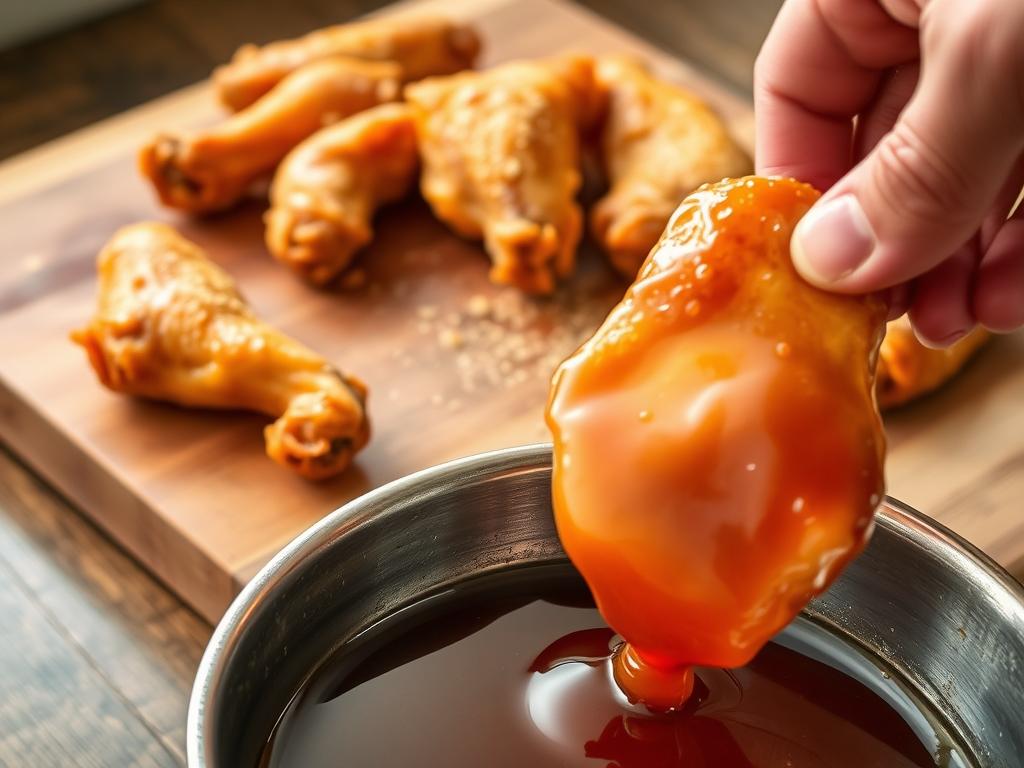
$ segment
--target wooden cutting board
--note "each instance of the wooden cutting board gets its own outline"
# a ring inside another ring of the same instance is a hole
[[[215,622],[247,579],[281,546],[324,514],[370,488],[439,462],[475,452],[546,439],[542,418],[548,376],[555,363],[593,329],[625,288],[591,247],[585,245],[578,274],[552,299],[531,300],[486,282],[487,261],[479,247],[451,236],[418,199],[399,205],[380,216],[376,243],[360,258],[366,284],[322,290],[308,288],[270,258],[263,248],[259,203],[212,219],[192,220],[160,209],[134,169],[134,149],[155,130],[214,121],[220,114],[208,84],[200,84],[0,165],[0,223],[5,239],[5,268],[0,274],[0,437],[208,619]],[[67,334],[94,310],[94,255],[117,227],[143,219],[170,220],[226,268],[261,315],[369,382],[374,438],[350,471],[331,483],[309,484],[268,460],[263,453],[261,417],[237,413],[203,413],[120,397],[104,390]],[[1010,566],[1024,559],[1024,336],[999,339],[952,387],[891,418],[890,484],[894,494],[938,516]],[[600,18],[560,0],[467,0],[439,3],[448,12],[476,20],[486,40],[485,64],[566,50],[636,52],[651,60],[661,74],[697,90],[721,111],[740,140],[749,146],[752,121],[747,102]]]

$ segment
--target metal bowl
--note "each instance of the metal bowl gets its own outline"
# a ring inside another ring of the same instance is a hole
[[[550,503],[551,447],[535,444],[459,460],[403,478],[355,500],[308,529],[277,555],[238,596],[217,627],[200,665],[190,703],[187,730],[188,765],[194,768],[240,768],[255,766],[276,721],[311,670],[346,639],[394,609],[439,586],[514,564],[565,561],[554,527]],[[812,602],[804,613],[891,664],[922,697],[946,716],[949,725],[981,766],[1020,768],[1024,751],[1024,589],[995,563],[959,537],[897,501],[889,500],[879,514],[872,542],[827,593]]]

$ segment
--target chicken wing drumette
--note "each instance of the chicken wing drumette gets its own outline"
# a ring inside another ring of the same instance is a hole
[[[593,63],[588,57],[568,56],[549,60],[514,62],[480,72],[467,72],[443,78],[431,78],[406,87],[406,98],[414,109],[423,167],[421,188],[436,215],[465,237],[481,237],[492,260],[491,278],[495,283],[515,285],[532,294],[552,291],[557,278],[571,273],[581,229],[581,211],[574,198],[582,180],[579,168],[580,132],[590,126],[599,107],[593,80]]]
[[[908,402],[937,388],[958,373],[974,354],[989,338],[989,333],[980,326],[948,348],[934,349],[926,347],[917,340],[908,319],[904,316],[889,323],[880,349],[876,392],[881,408],[891,408]]]
[[[365,410],[366,388],[360,381],[337,370],[317,354],[258,319],[238,293],[231,278],[205,256],[198,247],[164,224],[143,223],[121,229],[98,255],[99,299],[97,312],[88,325],[71,336],[84,347],[101,382],[113,391],[195,407],[255,410],[278,419],[264,430],[268,455],[306,477],[316,479],[340,473],[369,439],[369,426]]]
[[[401,87],[401,68],[393,63],[334,57],[313,63],[296,71],[248,108],[211,127],[184,134],[161,134],[144,147],[139,154],[139,169],[153,184],[164,205],[196,213],[210,212],[230,207],[242,198],[253,182],[268,176],[291,149],[324,126],[371,107],[398,99]]]
[[[264,46],[246,45],[239,49],[228,64],[215,69],[213,79],[221,100],[234,110],[248,106],[270,90],[289,73],[313,61],[338,55],[377,61],[391,61],[400,64],[405,81],[417,80],[428,76],[450,74],[472,66],[480,50],[480,39],[471,26],[433,15],[416,13],[328,27],[297,39],[274,42]]]
[[[629,693],[658,706],[677,706],[685,687],[660,684],[684,676],[688,664],[735,667],[745,663],[816,594],[822,592],[868,540],[875,509],[882,500],[884,437],[873,394],[876,354],[887,312],[879,299],[828,294],[803,282],[790,263],[789,242],[794,226],[819,195],[811,187],[792,181],[750,177],[703,187],[681,204],[622,302],[599,329],[556,373],[547,417],[554,434],[554,502],[557,525],[565,549],[588,582],[607,622],[631,644],[618,657],[617,674]]]
[[[411,110],[404,104],[387,104],[357,114],[318,132],[294,149],[278,168],[271,190],[271,207],[266,216],[266,241],[271,254],[314,283],[323,285],[347,267],[356,252],[372,239],[372,217],[381,205],[403,197],[414,184],[418,163],[418,154]]]
[[[641,63],[619,55],[598,59],[596,74],[599,87],[607,93],[608,110],[601,136],[601,157],[611,189],[590,211],[590,227],[617,270],[631,280],[663,231],[671,215],[683,198],[702,184],[752,172],[752,160],[739,148],[718,116],[696,96],[682,88],[654,77]]]

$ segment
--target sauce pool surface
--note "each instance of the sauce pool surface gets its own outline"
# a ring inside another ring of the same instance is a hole
[[[872,688],[824,662],[772,642],[746,666],[733,670],[696,668],[691,696],[681,711],[659,714],[628,703],[612,680],[612,652],[622,641],[603,622],[578,576],[571,568],[537,567],[474,579],[399,611],[343,646],[336,657],[324,664],[285,712],[264,754],[261,768],[406,768],[412,766],[456,768],[738,768],[902,768],[937,765],[932,754],[950,752],[923,716],[913,726],[888,703],[884,687],[897,685],[873,666]],[[808,622],[801,631],[814,633],[839,658],[856,652]]]

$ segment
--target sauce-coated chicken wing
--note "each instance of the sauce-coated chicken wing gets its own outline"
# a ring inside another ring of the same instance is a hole
[[[254,181],[267,177],[291,149],[324,126],[379,104],[396,100],[400,94],[400,69],[396,64],[335,57],[310,64],[287,77],[270,92],[246,109],[213,126],[186,134],[161,134],[140,150],[139,169],[153,184],[164,205],[195,213],[204,213],[228,208],[240,200]]]
[[[278,419],[265,430],[267,455],[308,478],[319,479],[342,472],[368,440],[369,428],[365,410],[366,388],[359,380],[341,373],[316,353],[259,320],[239,294],[231,278],[204,255],[198,247],[164,224],[143,223],[121,229],[98,255],[99,297],[97,312],[88,325],[71,336],[84,347],[102,384],[115,391],[194,407],[254,410]]]
[[[278,168],[271,190],[271,207],[266,216],[266,241],[271,254],[314,283],[323,285],[346,268],[357,251],[372,239],[372,217],[381,205],[403,197],[414,184],[418,163],[418,153],[411,110],[404,104],[387,104],[357,114],[318,132],[294,149]]]
[[[598,59],[596,73],[598,84],[608,95],[608,111],[601,138],[601,156],[610,186],[609,193],[596,203],[590,214],[590,228],[618,271],[632,280],[682,199],[702,184],[752,172],[752,162],[731,137],[721,120],[697,97],[679,86],[657,79],[640,63],[620,55]]]
[[[239,49],[228,64],[215,69],[213,79],[221,100],[230,108],[238,110],[254,102],[291,72],[313,61],[337,55],[377,61],[390,61],[400,64],[404,81],[417,80],[428,76],[449,74],[472,67],[480,49],[479,37],[471,26],[437,16],[415,13],[327,27],[297,39],[274,42],[264,46],[246,45]]]
[[[594,120],[596,92],[593,82],[593,63],[588,57],[570,56],[547,60],[513,62],[482,72],[467,72],[443,78],[432,78],[406,87],[406,97],[415,110],[423,168],[421,188],[436,215],[464,237],[481,238],[492,261],[491,278],[495,283],[514,285],[530,293],[552,292],[557,278],[572,272],[583,217],[574,198],[581,183],[579,131]]]
[[[679,705],[689,665],[742,666],[815,595],[823,591],[866,543],[883,491],[884,436],[872,395],[876,354],[887,310],[878,298],[833,295],[810,286],[797,275],[790,261],[789,242],[794,225],[819,195],[813,188],[794,181],[750,177],[706,186],[683,201],[625,297],[600,328],[556,373],[547,417],[555,438],[554,501],[557,525],[564,547],[589,584],[605,618],[630,644],[618,657],[617,676],[630,695],[659,707]]]

